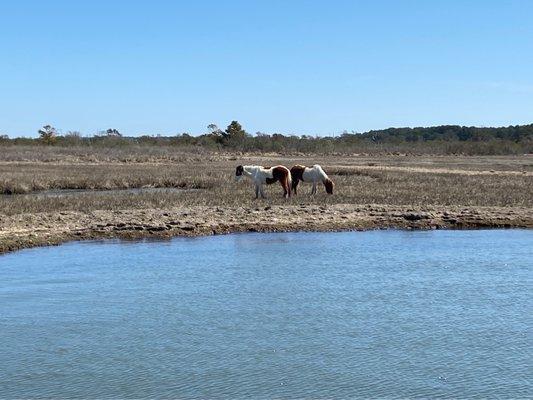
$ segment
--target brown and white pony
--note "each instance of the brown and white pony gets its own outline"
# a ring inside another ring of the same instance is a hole
[[[311,193],[312,195],[316,194],[317,190],[317,184],[320,180],[324,184],[326,192],[329,194],[333,194],[333,190],[334,184],[324,171],[320,165],[313,165],[312,167],[308,167],[300,165],[295,165],[290,169],[292,180],[292,189],[295,195],[297,194],[297,188],[299,181],[306,182],[310,182],[313,184]]]
[[[260,196],[265,199],[263,184],[272,184],[279,181],[284,191],[284,197],[287,198],[291,196],[291,174],[288,168],[280,165],[272,167],[265,167],[252,165],[244,166],[240,165],[236,167],[235,179],[238,181],[244,176],[252,180],[255,186],[256,199]]]

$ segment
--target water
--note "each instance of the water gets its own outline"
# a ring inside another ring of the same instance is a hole
[[[70,196],[81,196],[89,194],[106,195],[129,194],[137,195],[144,194],[149,194],[153,193],[158,194],[173,193],[182,193],[200,190],[192,188],[191,189],[170,187],[144,187],[140,188],[133,188],[111,189],[107,190],[99,189],[55,189],[31,192],[32,193],[18,194],[0,194],[0,199],[18,201],[22,198],[50,198]]]
[[[0,397],[107,398],[155,397],[176,398],[403,398],[407,397],[478,398],[532,398],[533,231],[517,230],[411,232],[393,231],[338,233],[250,234],[154,242],[89,242],[27,250],[0,257]]]

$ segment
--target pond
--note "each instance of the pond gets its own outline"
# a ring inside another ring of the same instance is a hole
[[[135,242],[75,242],[56,247],[31,249],[0,256],[0,398],[140,398],[345,398],[488,397],[523,398],[533,395],[531,334],[533,301],[533,230],[481,230],[477,231],[380,231],[337,233],[240,234],[214,237]]]

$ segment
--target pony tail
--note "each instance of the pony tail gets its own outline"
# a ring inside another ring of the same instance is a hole
[[[287,177],[287,185],[288,197],[291,197],[292,193],[292,175],[290,171],[290,170],[287,169],[288,172]]]

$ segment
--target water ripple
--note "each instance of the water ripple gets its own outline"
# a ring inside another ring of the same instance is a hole
[[[239,235],[162,243],[129,243],[127,249],[116,243],[75,243],[53,248],[35,249],[0,257],[0,398],[188,398],[192,399],[351,398],[529,398],[533,397],[531,335],[532,283],[531,247],[533,232],[518,231],[402,232],[377,232],[326,234]]]

